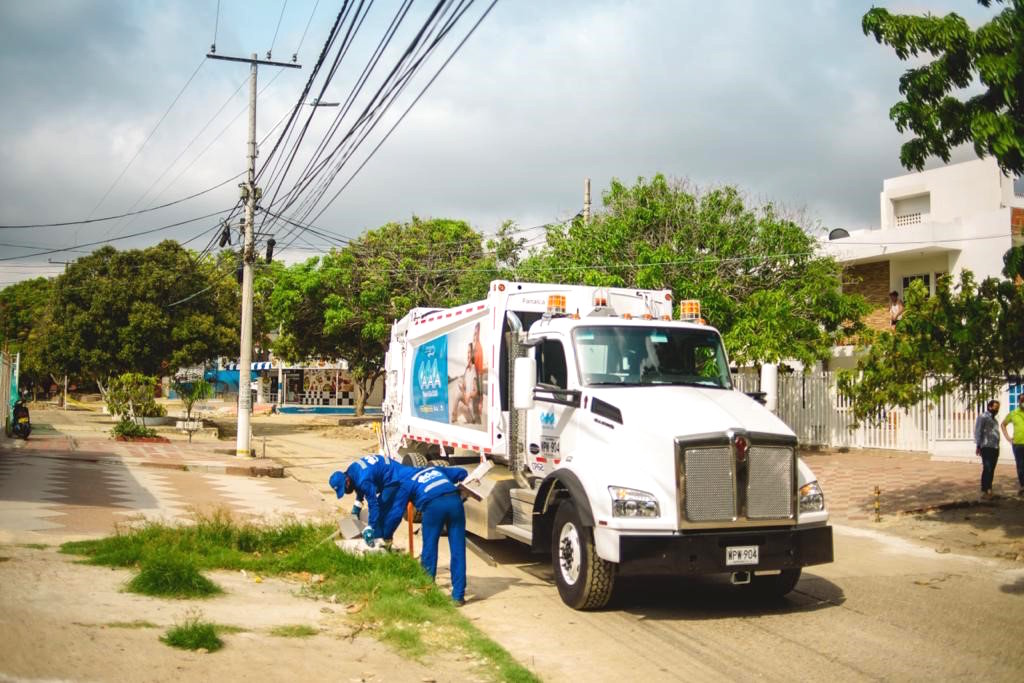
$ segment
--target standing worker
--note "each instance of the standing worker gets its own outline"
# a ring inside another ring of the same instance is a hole
[[[355,492],[358,498],[351,511],[354,516],[358,516],[361,511],[360,501],[365,499],[369,508],[368,525],[363,531],[363,538],[372,547],[375,530],[380,528],[382,510],[387,511],[398,488],[397,469],[402,467],[384,455],[367,455],[353,462],[344,472],[336,471],[330,476],[329,483],[339,499],[345,495]]]
[[[1001,424],[1002,433],[1012,445],[1012,449],[1015,460],[1019,487],[1018,496],[1024,496],[1024,402],[1024,392],[1018,395],[1016,408],[1008,413]],[[1007,430],[1007,424],[1012,424],[1013,428],[1012,439]]]
[[[974,438],[976,445],[976,454],[982,458],[983,466],[981,481],[982,498],[987,499],[993,498],[992,487],[995,470],[999,455],[999,426],[995,418],[1001,403],[997,400],[990,400],[987,405],[987,410],[978,416],[974,430]]]
[[[388,543],[401,521],[406,504],[411,501],[422,514],[422,530],[423,546],[420,559],[421,565],[432,579],[436,577],[438,544],[442,528],[447,524],[450,555],[450,569],[453,602],[458,606],[465,605],[466,568],[465,514],[461,497],[455,485],[469,475],[463,468],[429,467],[421,470],[411,471],[407,468],[401,469],[397,491],[392,499],[381,528],[381,537]]]

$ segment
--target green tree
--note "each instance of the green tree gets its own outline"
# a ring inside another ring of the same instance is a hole
[[[906,311],[893,331],[878,334],[855,370],[840,373],[839,388],[850,400],[857,421],[877,419],[886,407],[909,407],[926,398],[937,399],[948,394],[956,394],[972,404],[982,402],[996,395],[1001,385],[1024,371],[1024,286],[1015,283],[1023,249],[1018,247],[1006,254],[1005,279],[988,278],[978,284],[970,271],[962,271],[957,284],[948,276],[941,277],[936,284],[936,295],[931,297],[921,282],[914,282],[906,293]]]
[[[191,418],[191,413],[196,402],[212,397],[214,392],[212,384],[201,378],[190,381],[173,380],[172,386],[182,403],[186,411],[185,422],[190,444],[194,430]]]
[[[49,305],[52,289],[52,279],[40,277],[19,282],[0,290],[0,346],[6,347],[11,354],[20,353],[20,370],[19,387],[34,391],[40,386],[48,386],[50,377],[43,362],[42,348],[50,318]]]
[[[834,260],[816,254],[816,241],[798,221],[783,216],[772,204],[749,208],[737,188],[727,186],[703,192],[657,175],[649,181],[641,178],[630,188],[615,179],[603,199],[605,208],[588,225],[577,219],[568,225],[549,226],[546,246],[525,259],[516,270],[517,279],[606,286],[672,289],[676,299],[700,299],[703,317],[722,332],[734,363],[772,363],[791,358],[809,363],[829,357],[832,345],[862,329],[860,319],[868,310],[863,298],[841,293],[839,267]]]
[[[368,394],[382,373],[392,322],[417,306],[447,307],[485,297],[488,283],[496,274],[493,257],[484,251],[482,235],[462,221],[447,219],[424,220],[414,217],[410,223],[391,223],[363,234],[344,248],[291,267],[281,273],[271,299],[271,318],[280,323],[282,334],[274,344],[275,354],[294,361],[317,357],[347,360],[356,392],[356,413],[362,414]]]
[[[928,156],[937,156],[948,163],[951,149],[966,142],[972,142],[979,157],[995,156],[1004,172],[1024,175],[1024,3],[1019,0],[995,0],[1005,8],[973,31],[964,18],[954,13],[943,16],[894,15],[882,8],[873,8],[864,15],[861,25],[864,33],[893,48],[901,61],[931,55],[932,61],[907,70],[900,79],[900,91],[904,98],[890,109],[890,116],[900,133],[910,131],[915,136],[901,147],[901,163],[908,169],[921,170]],[[990,8],[992,0],[979,0],[979,4]]]
[[[116,377],[111,378],[105,397],[106,404],[110,414],[120,416],[122,421],[157,416],[161,415],[165,411],[155,402],[155,390],[158,381],[156,377],[151,377],[138,373],[124,373]]]
[[[106,246],[70,264],[66,272],[55,279],[51,301],[52,322],[43,356],[47,364],[63,373],[88,376],[102,388],[107,377],[133,371],[148,375],[167,375],[180,366],[193,365],[230,352],[237,347],[238,311],[236,286],[210,261],[196,262],[193,254],[171,240],[146,249],[122,251]]]

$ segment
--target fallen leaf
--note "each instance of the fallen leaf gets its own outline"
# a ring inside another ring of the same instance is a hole
[[[358,603],[349,606],[345,611],[349,614],[355,614],[361,611],[365,605]]]

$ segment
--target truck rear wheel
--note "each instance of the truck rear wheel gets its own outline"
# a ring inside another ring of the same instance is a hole
[[[552,568],[560,596],[565,604],[575,609],[585,610],[603,608],[611,597],[614,585],[615,565],[604,560],[597,555],[593,539],[593,529],[583,525],[574,503],[570,499],[561,503],[556,511],[551,543]]]
[[[758,596],[764,598],[776,598],[783,597],[794,589],[801,576],[801,568],[783,570],[777,574],[751,575],[750,589]]]
[[[419,452],[412,451],[405,454],[402,459],[402,465],[422,468],[423,467],[427,467],[429,464],[427,457]]]

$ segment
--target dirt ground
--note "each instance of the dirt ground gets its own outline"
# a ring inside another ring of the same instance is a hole
[[[997,497],[991,501],[961,501],[891,517],[874,526],[879,530],[934,547],[937,553],[951,553],[1015,561],[1024,564],[1024,497]]]
[[[447,656],[424,663],[407,660],[371,637],[355,633],[347,618],[345,605],[300,596],[302,582],[273,579],[258,581],[234,572],[208,572],[208,576],[226,590],[224,596],[203,600],[167,600],[138,595],[122,591],[132,572],[77,564],[75,557],[60,554],[55,547],[41,549],[9,545],[0,547],[0,634],[0,681],[54,680],[111,681],[245,680],[249,683],[261,681],[395,681],[408,682],[477,680],[472,655]],[[225,648],[209,655],[171,648],[158,639],[167,629],[199,611],[205,621],[244,629],[222,636]],[[271,635],[271,628],[289,625],[310,625],[320,632],[314,636],[296,639]]]

